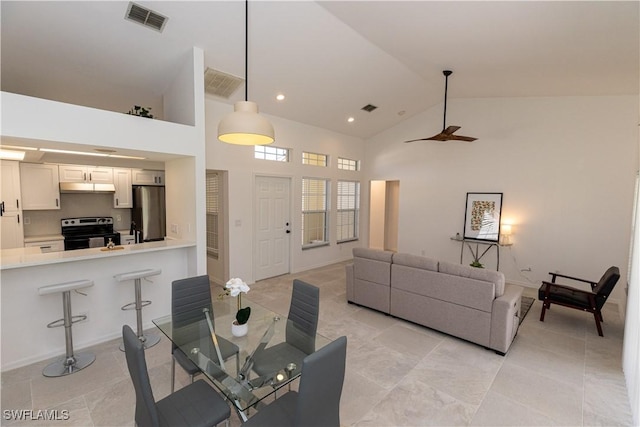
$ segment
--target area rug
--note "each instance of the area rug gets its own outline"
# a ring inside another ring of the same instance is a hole
[[[534,298],[523,296],[522,295],[521,302],[521,309],[520,324],[521,324],[532,306],[533,302],[534,302]]]

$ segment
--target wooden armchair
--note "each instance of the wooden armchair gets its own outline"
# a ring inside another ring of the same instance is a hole
[[[619,268],[612,265],[604,274],[598,282],[581,279],[556,273],[549,273],[552,277],[550,282],[543,281],[538,293],[538,298],[543,304],[540,321],[544,321],[546,309],[550,309],[551,303],[588,312],[593,313],[599,336],[603,336],[601,324],[603,320],[601,309],[618,281],[620,277]],[[591,286],[591,291],[587,291],[562,284],[556,283],[556,277],[587,283]]]

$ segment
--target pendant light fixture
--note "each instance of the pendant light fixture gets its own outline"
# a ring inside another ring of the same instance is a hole
[[[248,0],[245,0],[245,100],[234,103],[234,112],[227,114],[220,122],[218,126],[218,139],[223,142],[232,144],[243,145],[262,145],[271,144],[274,140],[275,135],[273,127],[267,119],[258,114],[258,105],[254,102],[248,101]]]

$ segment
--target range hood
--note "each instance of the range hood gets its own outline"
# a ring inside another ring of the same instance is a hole
[[[70,182],[60,182],[60,192],[63,193],[115,193],[115,188],[114,184],[102,183],[92,183]]]

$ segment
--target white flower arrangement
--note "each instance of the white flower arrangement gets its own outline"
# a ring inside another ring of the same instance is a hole
[[[242,279],[238,278],[232,278],[226,283],[225,287],[227,290],[227,294],[233,297],[236,297],[242,293],[249,293],[250,288]]]
[[[218,298],[222,298],[226,295],[229,295],[233,297],[237,297],[237,305],[238,311],[236,314],[236,319],[237,323],[241,325],[246,323],[248,321],[251,311],[250,307],[242,308],[241,294],[249,292],[250,288],[242,279],[238,278],[232,278],[226,283],[225,288],[225,293],[220,294]]]

